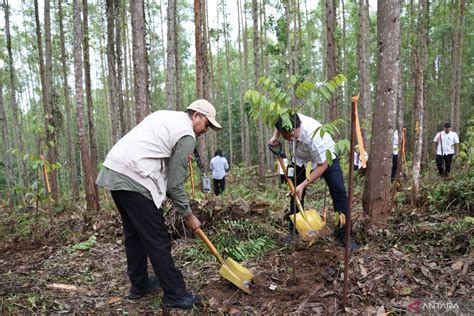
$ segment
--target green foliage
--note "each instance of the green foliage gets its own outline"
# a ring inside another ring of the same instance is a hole
[[[90,237],[87,241],[81,242],[71,247],[71,250],[75,251],[80,250],[90,250],[95,245],[96,241],[96,234],[94,234],[90,236]]]
[[[474,118],[471,118],[468,123],[468,127],[466,132],[465,141],[461,142],[459,150],[459,156],[461,160],[468,168],[468,174],[469,174],[472,166],[474,166]]]
[[[436,212],[442,212],[446,210],[456,211],[469,211],[472,206],[472,201],[474,201],[474,177],[465,176],[463,177],[459,176],[456,180],[458,181],[448,182],[442,182],[437,185],[436,186],[424,189],[424,195],[426,195],[427,204],[431,211]]]
[[[225,220],[216,228],[217,234],[211,240],[221,254],[225,257],[230,257],[239,262],[253,258],[266,253],[270,251],[276,247],[276,243],[268,234],[262,225],[258,224],[246,219],[239,220]],[[192,261],[196,263],[208,262],[211,254],[205,245],[201,240],[197,239],[190,247],[185,247],[181,249],[182,253],[188,261]]]

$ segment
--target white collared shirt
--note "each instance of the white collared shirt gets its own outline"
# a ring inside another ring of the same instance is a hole
[[[454,154],[455,152],[454,148],[454,144],[459,144],[459,139],[457,133],[451,131],[448,133],[444,132],[446,131],[442,131],[437,133],[433,141],[434,142],[438,143],[437,148],[437,155],[445,155]],[[441,137],[441,142],[440,140]]]
[[[324,163],[326,160],[326,152],[328,151],[331,153],[332,159],[336,158],[334,151],[334,147],[335,143],[331,136],[326,132],[322,138],[320,135],[320,130],[317,130],[322,126],[319,122],[312,118],[299,113],[298,115],[301,121],[300,130],[300,134],[296,142],[296,152],[295,150],[296,164],[299,166],[306,165],[310,160],[312,163],[313,169],[318,165]]]

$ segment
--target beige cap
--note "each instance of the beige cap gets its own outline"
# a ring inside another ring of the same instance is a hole
[[[222,128],[222,127],[216,120],[216,112],[215,108],[211,103],[204,99],[198,99],[190,104],[187,108],[189,110],[193,110],[202,114],[206,116],[211,124],[211,128],[215,130],[223,129]]]

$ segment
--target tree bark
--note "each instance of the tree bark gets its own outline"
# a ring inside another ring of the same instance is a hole
[[[115,12],[115,0],[106,0],[107,31],[107,65],[108,70],[107,81],[109,100],[110,115],[112,138],[112,142],[115,143],[119,140],[120,129],[119,126],[118,111],[116,75],[115,46],[115,34],[114,36],[115,28],[115,18],[114,20]]]
[[[325,0],[326,12],[326,22],[327,50],[327,61],[327,80],[331,79],[335,77],[337,73],[336,66],[336,47],[334,35],[336,27],[336,12],[335,0]],[[329,103],[329,120],[332,121],[337,118],[336,94],[333,94]]]
[[[91,172],[94,179],[97,177],[98,157],[97,148],[96,134],[94,120],[94,110],[92,94],[92,86],[90,66],[89,49],[89,38],[88,15],[88,0],[83,0],[83,49],[84,67],[85,83],[86,93],[87,109],[88,127],[88,131],[90,150],[91,162],[92,168]],[[96,192],[96,196],[98,197],[98,188],[94,181],[94,188]]]
[[[376,224],[381,224],[385,222],[389,215],[391,207],[390,194],[390,184],[392,157],[393,134],[395,127],[395,115],[397,99],[399,57],[400,11],[400,4],[396,1],[386,2],[379,0],[377,11],[377,37],[378,49],[377,72],[377,100],[372,127],[372,135],[377,135],[371,139],[371,154],[363,196],[363,206],[365,213],[369,215],[371,221]]]
[[[12,166],[12,162],[10,150],[11,147],[7,121],[5,112],[3,96],[3,83],[0,79],[0,127],[2,135],[2,143],[4,149],[2,153],[2,159],[4,167],[5,183],[6,186],[5,191],[7,195],[7,199],[10,205],[10,207],[12,210],[14,206],[15,196],[13,188],[12,173],[11,175]]]
[[[61,52],[61,66],[63,90],[65,102],[66,124],[66,134],[67,144],[66,144],[68,160],[67,164],[70,174],[70,183],[73,201],[79,201],[78,179],[76,157],[76,143],[73,137],[73,125],[71,115],[71,111],[72,105],[70,99],[70,90],[68,82],[68,74],[67,59],[65,47],[64,32],[63,21],[62,0],[58,0],[59,27]]]
[[[11,39],[10,26],[9,20],[10,16],[9,9],[9,5],[7,0],[3,0],[3,6],[5,19],[5,23],[6,43],[8,54],[9,83],[10,93],[10,101],[13,117],[13,123],[15,132],[13,136],[14,136],[14,141],[16,148],[20,151],[21,155],[17,156],[17,163],[19,167],[22,181],[21,185],[26,187],[29,183],[26,161],[20,158],[24,152],[23,138],[21,133],[22,127],[19,117],[17,100],[16,95],[15,70],[13,63],[13,59]]]
[[[369,19],[369,7],[368,0],[359,0],[359,20],[358,43],[358,57],[357,57],[359,73],[359,84],[361,113],[362,115],[361,125],[370,130],[371,122],[371,106],[370,83],[370,40]],[[364,144],[366,149],[369,153],[370,145],[369,138],[367,133],[363,133]]]
[[[114,10],[115,26],[115,56],[117,76],[116,81],[118,113],[119,124],[120,128],[120,136],[125,135],[128,131],[126,121],[126,117],[124,100],[123,85],[123,68],[121,36],[123,27],[121,14],[125,5],[122,4],[122,0],[115,0]]]
[[[463,46],[464,28],[465,0],[460,0],[459,3],[453,6],[452,10],[455,10],[453,22],[454,35],[453,38],[453,46],[452,63],[453,69],[450,90],[451,117],[451,121],[454,128],[460,130],[460,114],[459,110],[460,106],[460,98],[461,78],[462,70],[461,72]]]
[[[258,22],[258,4],[257,0],[252,0],[252,8],[253,30],[253,45],[254,65],[254,69],[255,83],[257,82],[260,76],[259,50],[259,45]],[[257,125],[257,141],[258,163],[258,168],[259,182],[261,183],[265,181],[265,155],[264,148],[263,129],[263,125],[262,118],[259,116],[256,123]]]
[[[98,212],[99,208],[98,199],[96,195],[95,185],[92,170],[88,140],[85,131],[83,113],[83,83],[82,46],[83,34],[82,32],[80,0],[74,0],[74,70],[77,113],[77,122],[78,136],[80,143],[81,160],[82,164],[86,197],[86,206],[88,212],[93,211]],[[87,223],[89,220],[89,214],[85,214],[85,219]]]
[[[143,0],[130,0],[132,24],[133,59],[134,79],[135,111],[136,121],[137,125],[144,117],[148,115],[150,111],[149,98],[149,90],[148,83],[149,79],[147,57],[145,34],[145,29],[144,6]]]
[[[167,17],[167,52],[166,85],[167,107],[170,110],[176,110],[176,92],[177,90],[175,85],[176,83],[175,79],[176,65],[176,56],[177,52],[175,50],[177,46],[176,43],[176,37],[177,33],[176,26],[176,0],[168,0]]]
[[[230,55],[229,31],[227,23],[227,14],[225,4],[225,2],[222,3],[223,9],[223,21],[224,27],[223,27],[225,47],[225,55],[227,75],[227,81],[226,79],[227,85],[226,90],[228,118],[229,148],[229,159],[230,165],[233,165],[234,159],[233,137],[232,120],[232,106],[231,93],[233,84],[232,79]]]

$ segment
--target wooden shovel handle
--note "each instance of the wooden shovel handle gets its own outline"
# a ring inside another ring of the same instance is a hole
[[[199,228],[195,230],[195,233],[199,236],[209,249],[211,252],[218,260],[221,264],[225,264],[225,262],[224,260],[218,252],[214,245],[212,243],[208,238],[206,234]]]

